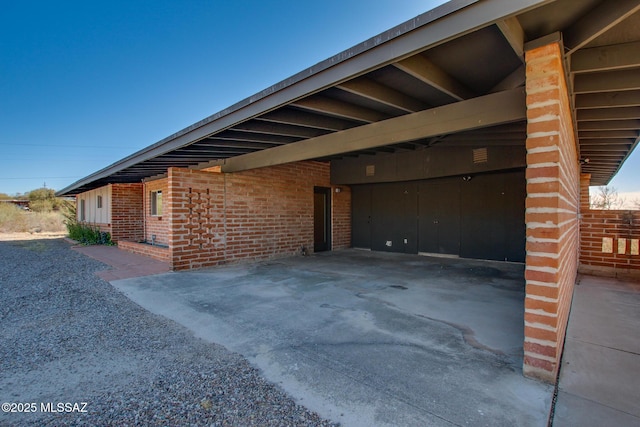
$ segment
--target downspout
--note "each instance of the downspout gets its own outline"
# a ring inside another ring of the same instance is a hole
[[[146,222],[147,224],[146,217],[146,188],[145,179],[141,179],[143,187],[142,188],[143,195],[142,204],[143,202],[142,209],[143,231],[143,240],[145,243],[147,239],[146,236]]]

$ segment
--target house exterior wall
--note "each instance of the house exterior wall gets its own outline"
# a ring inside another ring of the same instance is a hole
[[[102,231],[110,233],[112,241],[117,242],[121,240],[139,240],[143,238],[142,183],[132,184],[111,184],[86,192],[76,195],[77,221],[97,227]],[[98,196],[102,197],[102,207],[98,208]],[[83,220],[81,209],[84,200],[85,215]]]
[[[167,218],[167,206],[168,178],[164,178],[144,183],[144,224],[144,239],[148,242],[154,242],[163,245],[169,245],[169,222]],[[162,191],[163,195],[162,200],[162,215],[152,215],[151,210],[151,193],[155,191]]]
[[[168,187],[169,242],[173,269],[177,270],[204,267],[229,262],[263,259],[298,254],[304,246],[309,252],[313,252],[313,208],[314,186],[332,188],[332,249],[350,247],[350,190],[346,187],[340,187],[341,192],[335,192],[329,181],[329,164],[317,162],[301,162],[229,174],[223,174],[216,171],[200,171],[177,168],[169,168]]]
[[[111,190],[110,186],[104,186],[99,188],[79,194],[76,199],[77,205],[77,221],[90,224],[100,227],[101,231],[110,232],[111,214]],[[84,217],[82,217],[82,208],[81,210],[82,201],[84,201]],[[98,199],[102,198],[102,205],[98,208]]]
[[[586,173],[581,176],[581,223],[580,246],[580,259],[579,272],[584,274],[640,280],[640,210],[590,210],[589,195],[590,176]]]
[[[525,56],[526,67],[527,117],[527,193],[525,219],[527,230],[525,278],[526,282],[524,359],[523,374],[553,383],[557,376],[578,265],[579,233],[580,179],[576,142],[563,64],[562,46],[560,42],[552,42],[545,45],[528,49]]]
[[[125,241],[138,241],[144,238],[143,195],[143,183],[133,183],[131,184],[113,184],[109,185],[111,194],[111,233],[112,241],[116,242]]]

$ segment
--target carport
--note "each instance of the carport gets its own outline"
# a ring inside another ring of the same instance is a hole
[[[219,265],[240,260],[275,258],[298,252],[354,246],[383,251],[525,262],[524,374],[551,382],[556,379],[578,265],[581,179],[595,185],[608,183],[637,144],[640,125],[640,0],[467,0],[450,2],[334,56],[87,177],[58,192],[62,195],[82,195],[106,185],[138,185],[139,208],[132,224],[148,233],[147,240],[164,237],[173,270]],[[155,211],[147,209],[150,197],[165,204],[162,222]]]
[[[522,332],[524,292],[523,265],[517,264],[430,257],[349,249],[251,264],[120,280],[111,282],[136,302],[152,312],[171,318],[192,330],[196,335],[240,353],[260,368],[268,379],[280,385],[298,401],[323,416],[350,426],[424,426],[480,425],[503,426],[546,426],[553,393],[552,386],[522,377]]]

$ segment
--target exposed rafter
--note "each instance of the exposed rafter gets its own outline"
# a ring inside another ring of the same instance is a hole
[[[609,71],[627,68],[640,67],[640,42],[631,42],[622,44],[586,49],[582,49],[574,53],[571,58],[571,72],[575,73],[588,72]]]
[[[427,108],[428,106],[422,102],[400,92],[378,83],[373,80],[363,77],[339,84],[337,87],[343,90],[389,106],[403,110],[406,112],[416,112]]]
[[[508,90],[514,89],[519,87],[524,86],[526,80],[525,69],[525,65],[523,64],[515,70],[495,86],[488,93],[493,93]]]
[[[564,45],[568,52],[566,53],[572,53],[581,48],[625,19],[640,9],[640,2],[637,0],[608,0],[600,3],[596,8],[580,19],[572,26],[563,32]]]
[[[518,17],[512,17],[499,21],[496,24],[513,50],[516,55],[524,62],[524,51],[525,33],[517,18]]]
[[[301,111],[293,111],[289,109],[274,110],[255,119],[258,121],[264,121],[268,122],[300,126],[331,131],[338,131],[347,129],[356,125],[354,122],[326,116],[319,116],[314,114]]]
[[[578,94],[582,93],[607,92],[640,89],[640,69],[627,69],[622,70],[583,74],[576,74],[574,81],[574,93]]]
[[[416,55],[394,64],[394,66],[418,79],[443,92],[457,100],[462,100],[471,98],[475,95],[471,91],[448,74],[435,64],[421,55]]]
[[[388,118],[388,116],[382,113],[352,104],[346,104],[343,102],[322,96],[316,96],[296,101],[290,105],[323,114],[352,120],[356,120],[367,123],[376,122]]]
[[[524,90],[518,89],[510,91],[501,92],[398,117],[376,123],[318,137],[283,146],[252,153],[228,159],[222,167],[222,172],[233,172],[340,154],[345,152],[363,150],[450,133],[474,129],[522,120],[526,117],[525,98]]]
[[[640,106],[640,90],[628,90],[630,91],[608,92],[581,94],[576,96],[575,106],[579,109],[594,108],[628,107],[636,106]]]
[[[640,119],[640,107],[621,107],[617,108],[589,109],[578,110],[577,115],[577,120],[582,121],[616,120],[636,119]]]
[[[263,134],[276,135],[301,138],[307,138],[322,135],[328,131],[308,127],[288,125],[256,121],[248,122],[242,123],[228,130],[233,131],[239,131]]]

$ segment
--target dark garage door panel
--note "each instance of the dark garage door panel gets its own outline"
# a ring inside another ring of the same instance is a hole
[[[378,184],[372,189],[371,198],[371,210],[372,214],[371,229],[371,249],[379,251],[410,253],[417,253],[417,182],[399,183]]]
[[[443,180],[421,181],[419,185],[418,212],[419,223],[418,238],[419,252],[456,255],[460,253],[460,188],[459,179],[453,180]]]
[[[422,252],[459,255],[466,258],[471,258],[525,262],[525,231],[524,218],[526,183],[524,171],[472,176],[471,180],[463,181],[461,177],[414,182],[374,184],[354,186],[352,190],[353,228],[352,233],[352,246],[382,251],[412,253]]]
[[[461,247],[460,256],[467,258],[474,258],[507,261],[524,262],[525,256],[525,227],[524,220],[526,185],[524,172],[474,176],[472,180],[461,184],[461,207],[463,213],[461,217]]]

